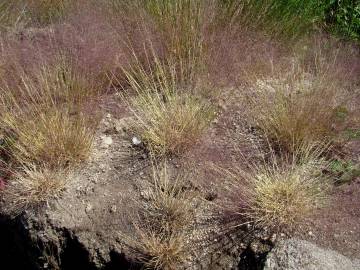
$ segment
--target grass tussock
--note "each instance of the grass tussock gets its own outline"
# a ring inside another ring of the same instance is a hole
[[[85,116],[81,111],[83,103],[87,100],[87,96],[91,90],[79,79],[57,65],[51,68],[44,67],[35,78],[23,74],[20,88],[14,90],[6,88],[2,89],[1,96],[3,106],[2,111],[1,127],[5,141],[6,150],[15,162],[33,162],[50,166],[62,166],[76,163],[85,159],[89,153],[93,138],[95,121],[90,121],[90,116]]]
[[[30,206],[39,204],[57,196],[65,186],[66,177],[64,171],[70,171],[82,162],[86,160],[90,153],[94,136],[96,124],[96,115],[85,114],[84,107],[91,96],[91,87],[79,76],[72,72],[70,68],[65,68],[64,62],[59,64],[45,66],[33,75],[29,75],[24,72],[20,75],[21,80],[19,85],[3,87],[0,92],[1,108],[0,127],[2,139],[1,148],[6,171],[10,172],[4,197],[9,205],[9,212],[18,213]]]
[[[194,1],[188,0],[177,1],[169,0],[162,1],[158,0],[151,0],[145,1],[141,0],[127,1],[112,0],[109,4],[114,13],[121,13],[125,10],[129,13],[139,16],[138,24],[142,24],[146,29],[150,26],[154,27],[159,35],[157,38],[161,43],[163,57],[175,64],[178,79],[183,82],[190,83],[194,81],[199,73],[203,68],[203,62],[205,55],[205,29],[211,19],[210,12],[208,12],[210,2],[199,0]]]
[[[179,154],[187,149],[197,141],[203,132],[208,126],[214,115],[212,107],[198,95],[182,87],[177,80],[175,69],[164,65],[157,59],[154,67],[147,71],[139,65],[130,72],[126,72],[127,78],[132,90],[136,93],[135,97],[130,98],[129,105],[134,114],[136,120],[135,125],[135,131],[144,142],[149,150],[157,156],[161,156],[175,154]]]
[[[29,207],[35,207],[48,202],[53,199],[55,199],[59,196],[67,186],[70,176],[68,171],[63,169],[55,170],[51,168],[41,168],[33,166],[22,167],[22,170],[15,173],[12,177],[6,188],[1,194],[6,202],[3,211],[16,215],[27,209]]]
[[[189,251],[186,240],[190,230],[193,219],[192,198],[191,194],[187,191],[183,189],[183,178],[179,177],[175,178],[169,176],[166,165],[159,169],[154,167],[151,191],[144,202],[140,203],[137,217],[133,221],[133,228],[135,232],[124,236],[125,241],[128,247],[135,253],[136,259],[143,264],[148,269],[178,269],[188,256]]]
[[[348,112],[347,103],[350,95],[328,74],[320,74],[314,75],[296,67],[288,73],[277,76],[261,78],[256,79],[246,100],[249,105],[248,115],[251,123],[260,129],[264,136],[273,144],[274,148],[287,152],[293,153],[304,144],[308,144],[328,142],[335,142],[339,129],[345,128]]]
[[[219,185],[220,189],[224,191],[221,195],[220,208],[221,218],[228,229],[232,229],[237,228],[247,223],[254,224],[256,228],[270,229],[272,231],[285,231],[293,229],[311,215],[318,209],[326,205],[328,201],[328,195],[331,185],[327,177],[322,171],[328,167],[328,162],[320,158],[323,150],[315,148],[305,147],[295,155],[288,158],[280,158],[273,155],[270,160],[259,165],[251,165],[248,169],[238,168],[231,171],[225,170],[221,170],[222,179]]]
[[[251,204],[249,215],[255,221],[258,226],[274,228],[292,228],[300,222],[311,215],[316,209],[326,205],[327,199],[327,193],[330,185],[320,170],[324,165],[318,160],[311,160],[304,164],[298,165],[291,164],[288,168],[266,168],[259,172],[254,179]]]
[[[89,125],[82,115],[74,117],[68,113],[56,111],[39,113],[33,111],[26,115],[10,115],[3,119],[3,124],[8,131],[6,141],[6,145],[13,160],[20,163],[25,162],[34,162],[37,164],[46,164],[51,167],[55,167],[73,165],[85,160],[89,155],[93,139],[93,130]]]
[[[193,1],[189,0],[177,1],[169,0],[165,1],[155,0],[151,0],[145,2],[145,9],[154,19],[161,31],[167,48],[168,57],[176,64],[183,81],[193,81],[202,64],[202,59],[204,52],[204,32],[206,11],[207,3],[204,1]]]

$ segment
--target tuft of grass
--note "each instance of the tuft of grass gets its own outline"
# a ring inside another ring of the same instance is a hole
[[[249,215],[256,223],[262,227],[292,228],[311,214],[318,208],[324,206],[327,200],[328,183],[326,179],[319,170],[323,164],[318,161],[308,161],[306,164],[291,166],[287,168],[266,168],[256,175],[254,179],[252,194],[253,198],[250,202],[250,208]]]
[[[58,196],[64,188],[67,181],[67,175],[89,156],[97,123],[95,115],[85,114],[85,104],[93,95],[91,85],[79,75],[75,75],[68,66],[66,69],[63,63],[45,66],[32,75],[21,71],[19,85],[7,86],[0,89],[1,110],[0,115],[0,128],[2,139],[1,147],[3,164],[6,169],[5,173],[9,172],[6,187],[3,192],[6,206],[5,210],[12,214],[18,214],[23,210],[31,206],[35,206]]]
[[[47,168],[45,167],[41,168],[31,165],[26,165],[16,172],[15,172],[2,193],[2,195],[7,204],[4,207],[5,212],[11,213],[12,215],[16,215],[27,209],[29,207],[35,207],[48,202],[52,199],[54,199],[58,197],[67,186],[70,176],[68,171],[63,169],[54,170],[53,168]]]
[[[93,139],[93,128],[90,127],[83,115],[79,115],[75,117],[65,112],[54,111],[40,112],[32,111],[25,115],[9,115],[4,119],[2,123],[6,128],[8,132],[7,137],[5,137],[5,144],[12,159],[17,162],[33,162],[37,164],[46,164],[51,167],[55,167],[73,165],[85,160],[89,155]]]
[[[155,66],[150,68],[150,71],[146,71],[140,64],[129,72],[125,71],[127,79],[131,88],[136,93],[135,97],[127,98],[130,107],[136,119],[135,130],[150,151],[157,156],[179,154],[187,149],[196,142],[203,132],[207,127],[214,116],[214,112],[211,106],[199,95],[181,86],[177,80],[175,68],[169,67],[155,59]]]
[[[203,67],[203,62],[205,46],[205,29],[210,17],[207,11],[209,3],[207,1],[199,0],[194,1],[190,0],[174,1],[176,0],[137,0],[133,1],[111,0],[108,4],[114,13],[122,13],[124,10],[141,18],[141,23],[155,26],[156,30],[159,34],[163,53],[163,57],[176,64],[176,70],[179,78],[182,82],[191,83],[195,81],[196,77]]]
[[[319,208],[325,206],[328,201],[328,195],[331,185],[326,175],[323,174],[323,170],[327,168],[328,164],[325,160],[320,158],[323,149],[311,148],[306,147],[295,155],[288,158],[279,158],[274,155],[267,161],[257,165],[252,165],[245,169],[239,167],[233,170],[220,170],[222,176],[219,184],[220,190],[225,191],[220,195],[221,201],[218,202],[220,211],[220,215],[225,227],[231,230],[236,229],[247,223],[253,224],[255,228],[266,229],[273,231],[285,231],[290,230],[302,222]]]
[[[162,168],[153,167],[153,173],[151,185],[151,190],[146,199],[138,205],[139,210],[135,218],[133,218],[133,227],[134,231],[129,235],[125,234],[123,238],[126,244],[135,254],[137,260],[143,264],[148,269],[178,269],[188,256],[189,250],[186,244],[187,235],[191,232],[191,225],[193,221],[192,197],[190,193],[183,189],[183,178],[179,176],[174,179],[168,174],[166,162]]]
[[[88,156],[93,139],[95,121],[90,121],[90,117],[82,113],[83,105],[88,98],[91,88],[76,76],[72,76],[70,71],[63,70],[61,65],[53,67],[43,67],[35,77],[25,74],[21,75],[21,85],[16,89],[10,89],[6,87],[1,91],[2,110],[1,115],[1,129],[4,136],[6,150],[15,163],[32,162],[53,167],[63,166],[77,163],[84,160]]]
[[[196,75],[201,67],[204,48],[204,42],[203,29],[205,25],[206,5],[206,1],[198,1],[186,0],[180,1],[168,0],[164,1],[158,0],[151,0],[149,1],[145,1],[145,9],[154,19],[161,31],[165,40],[168,56],[172,61],[176,63],[183,81],[193,81]]]
[[[345,90],[340,87],[329,75],[323,73],[315,75],[308,73],[300,69],[296,68],[287,73],[277,76],[260,79],[256,79],[251,91],[246,100],[250,103],[248,113],[251,124],[259,128],[265,137],[272,143],[275,148],[292,153],[303,144],[312,144],[318,142],[335,142],[338,131],[346,125],[347,117],[347,101],[348,97]]]
[[[184,255],[184,243],[185,239],[176,235],[170,236],[165,233],[153,232],[149,232],[139,229],[137,231],[138,239],[131,244],[133,250],[137,252],[138,257],[139,261],[143,263],[146,269],[167,270],[177,269],[177,268],[186,258]]]

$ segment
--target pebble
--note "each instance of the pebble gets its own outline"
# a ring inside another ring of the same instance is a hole
[[[112,213],[116,213],[117,209],[116,205],[112,205],[110,209],[111,214]]]
[[[132,138],[132,144],[136,146],[140,145],[142,143],[140,139],[135,136],[133,137]]]
[[[89,202],[86,206],[85,211],[86,213],[90,212],[93,208],[93,207]]]
[[[109,147],[113,142],[112,138],[109,136],[102,136],[101,139],[102,139],[102,143],[104,147]]]

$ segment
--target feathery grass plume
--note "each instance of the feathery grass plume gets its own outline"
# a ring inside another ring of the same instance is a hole
[[[72,76],[70,72],[62,70],[62,66],[44,67],[33,77],[24,73],[21,76],[21,82],[18,88],[3,87],[0,94],[2,106],[0,126],[5,139],[4,149],[15,163],[28,163],[45,164],[50,167],[54,166],[75,164],[83,160],[88,156],[93,139],[96,122],[91,120],[91,116],[86,116],[82,111],[82,107],[91,91],[91,85],[86,84],[78,76]]]
[[[169,175],[166,163],[161,167],[153,166],[153,172],[151,186],[151,191],[146,196],[143,202],[136,202],[138,206],[137,214],[132,217],[133,225],[133,232],[122,235],[126,245],[135,253],[136,259],[140,262],[148,269],[178,269],[188,256],[189,251],[186,240],[187,236],[190,232],[193,221],[192,196],[189,191],[184,190],[183,185],[184,179],[180,176],[174,178]]]
[[[214,116],[214,112],[211,106],[200,95],[196,93],[196,89],[187,89],[178,82],[174,65],[170,63],[163,63],[155,56],[154,65],[148,68],[138,62],[130,71],[124,71],[131,89],[135,91],[136,97],[125,97],[136,119],[135,127],[135,131],[145,143],[149,151],[157,156],[161,156],[175,154],[179,154],[195,143],[207,127]]]
[[[227,170],[219,169],[221,177],[218,184],[220,192],[218,205],[219,207],[221,221],[224,223],[225,231],[235,231],[240,227],[247,223],[254,224],[256,228],[262,229],[266,228],[272,231],[285,231],[290,230],[303,221],[318,209],[326,205],[331,184],[327,176],[323,174],[323,170],[327,168],[328,164],[321,156],[326,146],[305,146],[296,153],[290,156],[276,157],[274,152],[269,159],[259,164],[254,164],[245,169],[238,167],[233,170]]]
[[[16,171],[9,181],[6,187],[1,194],[5,202],[3,211],[12,215],[18,215],[24,210],[30,207],[35,207],[48,202],[53,199],[56,199],[66,187],[71,176],[69,171],[65,169],[56,169],[45,167],[37,167],[36,165],[28,164],[23,164],[23,166]]]
[[[345,119],[341,118],[339,112],[343,110],[347,111],[347,102],[348,96],[342,87],[326,73],[311,74],[307,72],[302,68],[300,63],[295,62],[292,69],[286,73],[262,78],[256,78],[250,92],[245,94],[248,105],[248,116],[250,123],[261,130],[264,136],[270,140],[274,148],[284,151],[293,152],[302,145],[307,143],[310,145],[316,142],[333,142],[336,137],[337,129],[344,125]]]

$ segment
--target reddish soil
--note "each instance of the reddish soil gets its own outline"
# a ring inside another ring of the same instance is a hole
[[[305,239],[318,244],[324,247],[336,250],[346,256],[357,258],[360,258],[360,208],[359,204],[360,200],[360,177],[348,184],[345,184],[336,188],[333,193],[332,200],[329,208],[322,210],[317,216],[310,220],[304,228],[305,233],[299,236]]]

